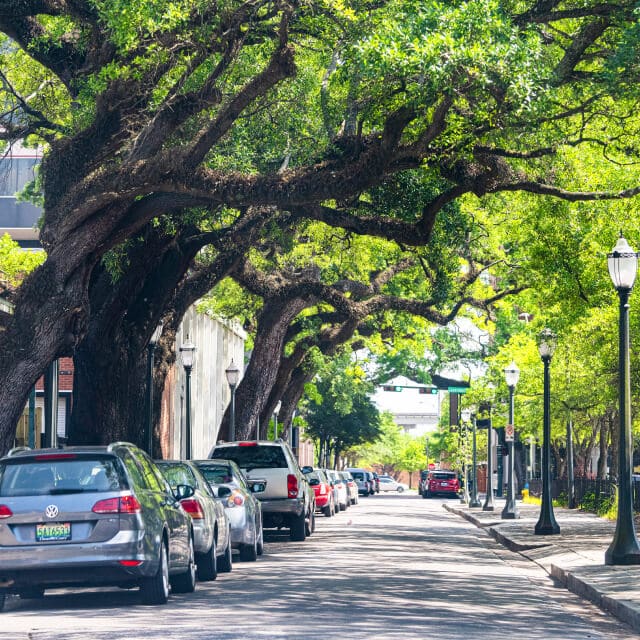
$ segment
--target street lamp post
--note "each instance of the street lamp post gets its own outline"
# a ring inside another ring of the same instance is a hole
[[[487,436],[487,480],[486,495],[484,504],[482,508],[483,511],[494,511],[493,488],[493,430],[490,418],[488,421]]]
[[[575,509],[576,507],[574,468],[573,432],[572,420],[570,413],[567,423],[567,473],[568,506],[569,509]]]
[[[464,428],[464,433],[462,450],[463,460],[464,487],[463,494],[460,499],[460,502],[468,505],[470,502],[470,496],[468,488],[469,480],[469,467],[467,457],[468,433],[468,424],[472,413],[468,410],[461,411],[461,419],[462,417],[460,428]]]
[[[274,422],[274,440],[277,440],[278,436],[278,415],[281,408],[281,400],[279,400],[275,407],[273,412]]]
[[[159,323],[148,342],[147,349],[147,427],[146,431],[147,441],[147,453],[153,458],[153,379],[154,359],[155,349],[162,332],[163,324]]]
[[[540,515],[534,529],[535,535],[551,535],[560,533],[560,528],[554,516],[551,492],[550,447],[550,383],[549,368],[556,344],[556,335],[549,329],[543,329],[539,335],[539,352],[544,365],[544,389],[543,394],[544,400],[542,466],[541,472],[542,476],[542,502]]]
[[[504,370],[506,380],[509,390],[509,423],[505,429],[505,434],[508,445],[508,459],[507,498],[501,516],[502,519],[518,519],[520,515],[517,508],[515,484],[514,461],[514,440],[515,436],[514,427],[514,395],[515,387],[519,379],[520,371],[514,361]]]
[[[476,430],[477,432],[476,417],[473,413],[471,417],[472,423],[472,491],[469,504],[469,508],[477,508],[482,506],[478,496],[477,483],[477,453]]]
[[[229,366],[225,371],[226,378],[231,391],[230,411],[229,441],[235,441],[235,393],[240,377],[240,369],[236,363],[232,360]]]
[[[196,348],[187,335],[186,340],[180,348],[181,357],[186,376],[186,406],[185,429],[185,459],[191,460],[191,373],[194,361],[194,355]]]
[[[608,256],[608,270],[619,296],[619,427],[618,450],[618,511],[613,541],[605,553],[605,565],[623,565],[640,564],[640,548],[635,531],[632,498],[632,458],[630,382],[629,335],[629,299],[635,280],[637,269],[638,254],[631,249],[622,233],[614,249]]]

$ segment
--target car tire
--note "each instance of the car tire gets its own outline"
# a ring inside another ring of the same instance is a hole
[[[322,508],[322,512],[325,517],[331,517],[335,514],[333,514],[332,506],[333,505],[329,504]]]
[[[311,511],[310,516],[308,535],[312,535],[315,532],[316,526],[315,509]]]
[[[261,521],[260,523],[256,525],[257,529],[259,533],[256,548],[257,546],[257,552],[258,556],[262,556],[264,552],[264,534],[263,529]]]
[[[217,568],[217,550],[215,537],[208,552],[197,557],[197,572],[198,580],[203,581],[211,581],[216,580],[218,571]]]
[[[171,583],[172,591],[176,593],[191,593],[195,590],[196,582],[196,567],[193,540],[190,536],[189,541],[189,555],[187,568],[184,572],[174,576],[171,579]]]
[[[346,511],[347,507],[347,504],[345,503],[340,503],[339,506],[339,511]]]
[[[303,541],[306,539],[307,531],[306,514],[302,513],[301,515],[292,519],[290,527],[290,539],[293,541]]]
[[[19,595],[21,599],[40,599],[44,598],[45,590],[43,587],[29,587],[31,588],[26,588],[19,591]]]
[[[158,570],[154,576],[143,579],[140,585],[140,592],[143,603],[149,605],[166,604],[169,596],[169,581],[168,554],[166,545],[162,542],[160,550],[160,554]]]
[[[258,556],[257,549],[257,540],[254,538],[253,544],[244,544],[240,545],[239,549],[240,553],[240,560],[244,562],[252,562],[256,561]]]
[[[398,487],[397,490],[398,493],[403,493],[404,489],[403,487]]]
[[[4,593],[0,593],[0,612],[4,610],[6,599],[6,594]]]
[[[228,542],[227,547],[224,554],[218,562],[218,571],[223,573],[227,573],[231,572],[233,567],[232,554],[232,550],[231,546],[230,537],[228,537]]]

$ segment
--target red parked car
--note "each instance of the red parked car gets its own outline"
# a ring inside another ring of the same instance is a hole
[[[337,509],[335,504],[333,487],[324,472],[320,469],[312,469],[309,467],[304,467],[303,470],[311,487],[313,488],[316,500],[316,509],[321,511],[327,517],[331,517],[335,514]]]
[[[424,486],[423,497],[429,498],[435,495],[444,495],[450,497],[454,497],[458,495],[460,488],[460,484],[456,471],[434,470],[428,472],[427,478],[424,482]]]

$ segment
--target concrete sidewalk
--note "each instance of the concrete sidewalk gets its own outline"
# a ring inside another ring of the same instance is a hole
[[[534,528],[540,513],[540,506],[517,502],[521,518],[517,520],[502,520],[500,515],[505,501],[496,499],[494,512],[484,511],[480,508],[469,509],[467,505],[452,501],[443,505],[449,511],[460,515],[479,527],[486,529],[490,535],[510,550],[518,553],[536,563],[561,584],[578,595],[589,600],[640,632],[640,566],[605,566],[604,555],[613,538],[616,523],[603,519],[593,514],[561,508],[554,508],[555,517],[560,527],[560,534],[548,536],[534,535]]]

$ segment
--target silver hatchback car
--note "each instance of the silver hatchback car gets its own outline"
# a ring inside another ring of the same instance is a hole
[[[191,592],[195,589],[196,572],[192,520],[180,505],[179,499],[188,497],[192,490],[181,486],[174,495],[152,460],[142,451],[129,443],[115,443],[104,447],[71,447],[63,449],[23,450],[0,459],[0,605],[4,606],[6,593],[18,593],[24,598],[42,597],[46,588],[81,586],[139,586],[143,602],[150,604],[164,604],[168,599],[170,583],[174,592]]]

